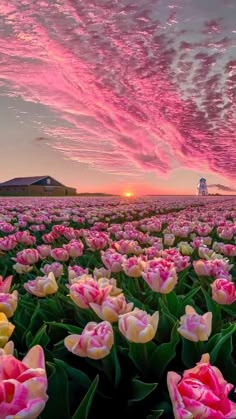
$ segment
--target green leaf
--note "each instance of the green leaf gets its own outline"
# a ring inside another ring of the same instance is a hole
[[[71,367],[70,365],[63,361],[58,359],[55,359],[55,363],[60,366],[65,370],[67,374],[69,379],[74,383],[75,383],[79,386],[83,387],[83,388],[87,389],[90,387],[91,383],[91,381],[87,375],[82,371],[76,368]]]
[[[99,376],[97,375],[95,379],[92,383],[88,391],[77,409],[72,418],[73,419],[87,419],[89,414],[90,409],[95,395],[99,380]]]
[[[152,354],[149,362],[151,371],[155,372],[155,376],[157,376],[158,381],[162,376],[167,366],[176,355],[176,349],[177,345],[179,342],[180,338],[177,330],[178,324],[176,324],[176,325],[172,330],[171,338],[170,342],[166,343],[163,343],[158,346]]]
[[[212,325],[213,331],[216,329],[221,329],[222,320],[221,319],[221,309],[219,305],[213,300],[212,299],[206,291],[202,288],[202,292],[205,298],[207,309],[210,312],[212,312]]]
[[[234,325],[231,325],[227,328],[222,330],[220,334],[219,335],[218,339],[214,346],[214,347],[210,353],[210,355],[211,363],[214,364],[215,363],[218,356],[220,350],[222,346],[236,331],[236,324],[232,324]],[[210,341],[209,344],[210,346]]]
[[[168,309],[170,313],[176,317],[179,317],[179,313],[180,303],[178,298],[175,293],[176,292],[170,292],[170,293],[166,295],[166,300]]]
[[[133,402],[140,401],[144,399],[150,394],[154,391],[158,384],[159,383],[146,383],[141,381],[137,379],[133,379],[131,383],[131,397],[129,400],[129,402]]]
[[[163,415],[164,411],[165,410],[152,410],[150,415],[147,416],[146,419],[157,419],[161,417]]]
[[[143,372],[143,369],[146,369],[147,363],[148,360],[153,352],[156,348],[156,346],[154,342],[151,341],[144,344],[140,343],[130,343],[129,356],[138,370],[142,372]]]
[[[32,333],[30,332],[32,331],[28,331],[27,333],[26,331],[25,337],[26,345],[29,349],[31,343],[33,339],[34,338]]]
[[[182,349],[181,358],[184,365],[188,368],[192,368],[196,363],[200,361],[202,353],[203,353],[207,351],[203,350],[204,343],[202,342],[193,342],[183,338],[182,341]]]
[[[160,308],[163,314],[165,314],[166,317],[171,321],[173,325],[175,325],[177,318],[177,317],[172,314],[171,313],[168,308],[167,304],[163,302],[163,301],[160,297],[159,302]]]
[[[188,275],[190,268],[188,267],[182,271],[178,273],[178,283],[176,287],[177,292],[178,294],[182,294],[184,291],[186,283],[186,279]]]
[[[119,360],[117,355],[116,344],[114,344],[109,355],[102,359],[102,363],[104,372],[106,373],[110,380],[112,384],[112,386],[114,382],[116,388],[119,384],[121,379],[121,370]]]
[[[43,325],[39,330],[35,336],[31,341],[28,345],[29,349],[30,348],[38,344],[39,345],[43,346],[45,348],[48,344],[50,340],[46,332],[47,328],[47,325]]]
[[[182,300],[182,306],[184,307],[190,303],[192,299],[195,295],[196,294],[200,291],[201,287],[196,288],[192,289],[191,289],[189,293],[188,292]]]
[[[232,340],[232,336],[227,340],[225,342],[221,347],[220,351],[217,358],[217,366],[223,374],[224,378],[229,382],[231,383],[235,383],[236,371],[236,365],[234,361],[233,360],[232,353],[234,348]]]
[[[63,368],[59,364],[55,364],[47,363],[46,365],[53,371],[48,380],[48,388],[47,393],[49,397],[44,410],[41,415],[42,419],[56,418],[59,419],[70,419],[69,405],[68,396],[68,381],[67,376]]]
[[[83,330],[83,329],[77,326],[72,325],[68,324],[53,322],[46,322],[46,324],[51,326],[52,327],[56,327],[61,328],[72,334],[81,334]]]

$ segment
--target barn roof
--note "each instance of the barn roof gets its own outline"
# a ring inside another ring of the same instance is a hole
[[[0,183],[0,186],[28,186],[33,184],[39,181],[40,180],[47,178],[52,178],[49,176],[35,176],[33,177],[22,177],[14,178],[2,183]]]

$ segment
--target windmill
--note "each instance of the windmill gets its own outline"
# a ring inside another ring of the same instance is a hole
[[[198,187],[197,188],[199,197],[200,196],[207,196],[208,194],[208,190],[206,182],[206,179],[205,178],[201,178],[199,181]]]

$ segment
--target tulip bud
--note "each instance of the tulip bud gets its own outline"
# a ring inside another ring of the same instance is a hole
[[[79,307],[83,309],[89,308],[90,303],[96,303],[100,304],[104,299],[110,292],[112,287],[108,286],[104,288],[100,288],[97,281],[85,275],[85,278],[78,281],[69,286],[70,292],[70,297],[75,304]]]
[[[109,354],[114,342],[114,336],[112,327],[110,323],[106,321],[100,322],[102,323],[89,322],[84,329],[81,335],[70,335],[65,338],[64,343],[67,349],[74,354],[81,357],[86,357],[97,360],[105,357]]]
[[[13,269],[19,274],[22,274],[27,273],[31,271],[32,271],[33,267],[29,265],[25,265],[18,263],[17,263],[13,265]]]
[[[108,295],[105,299],[100,305],[95,303],[91,303],[90,306],[100,319],[105,320],[111,322],[109,323],[117,322],[119,318],[119,315],[124,314],[131,311],[133,308],[133,303],[127,303],[123,294],[118,295],[120,296],[114,297]]]
[[[128,341],[136,343],[145,343],[151,341],[154,337],[156,333],[159,320],[159,312],[157,311],[152,315],[147,314],[145,311],[135,308],[133,311],[119,316],[119,322],[118,324],[120,332],[125,336]]]
[[[123,268],[126,275],[130,277],[136,278],[140,277],[144,268],[146,263],[140,258],[133,256],[135,257],[131,257],[123,262],[122,265]]]
[[[212,299],[218,303],[218,304],[222,304],[229,305],[236,301],[236,290],[234,282],[231,282],[224,278],[218,278],[211,284],[212,292]]]
[[[4,313],[0,313],[0,346],[1,348],[5,346],[13,332],[15,327],[12,323],[9,322],[5,314]]]
[[[17,307],[18,297],[18,293],[15,289],[12,294],[4,293],[0,293],[0,312],[4,313],[8,318],[13,316],[14,313]]]
[[[191,306],[187,305],[185,308],[185,315],[180,318],[180,326],[177,331],[186,339],[194,342],[203,341],[207,341],[211,333],[212,327],[212,313],[210,312],[205,313],[203,316],[199,315]]]
[[[48,275],[49,276],[40,277],[36,277],[35,280],[31,280],[25,283],[24,287],[29,293],[34,295],[38,297],[45,297],[46,295],[50,295],[56,293],[58,289],[58,286],[54,275],[51,271]]]
[[[171,292],[174,288],[176,284],[178,279],[177,275],[176,270],[173,263],[160,258],[159,258],[152,261],[148,262],[143,272],[142,271],[142,276],[145,281],[153,291],[162,293],[163,294],[167,294]]]
[[[7,277],[4,279],[4,281],[2,276],[0,276],[0,293],[9,293],[12,281],[13,276],[12,275]]]

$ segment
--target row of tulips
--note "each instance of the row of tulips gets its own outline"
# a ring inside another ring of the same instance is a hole
[[[0,418],[48,419],[54,415],[61,419],[103,416],[110,417],[110,408],[117,402],[117,414],[152,419],[159,417],[180,419],[191,418],[236,419],[236,402],[233,392],[236,370],[233,346],[236,339],[236,329],[234,325],[236,294],[235,282],[236,230],[235,200],[198,200],[190,198],[185,200],[161,201],[146,199],[134,201],[104,200],[14,200],[9,199],[0,205],[0,268],[3,275],[0,279],[0,358],[1,365]],[[221,367],[224,377],[217,367]]]

